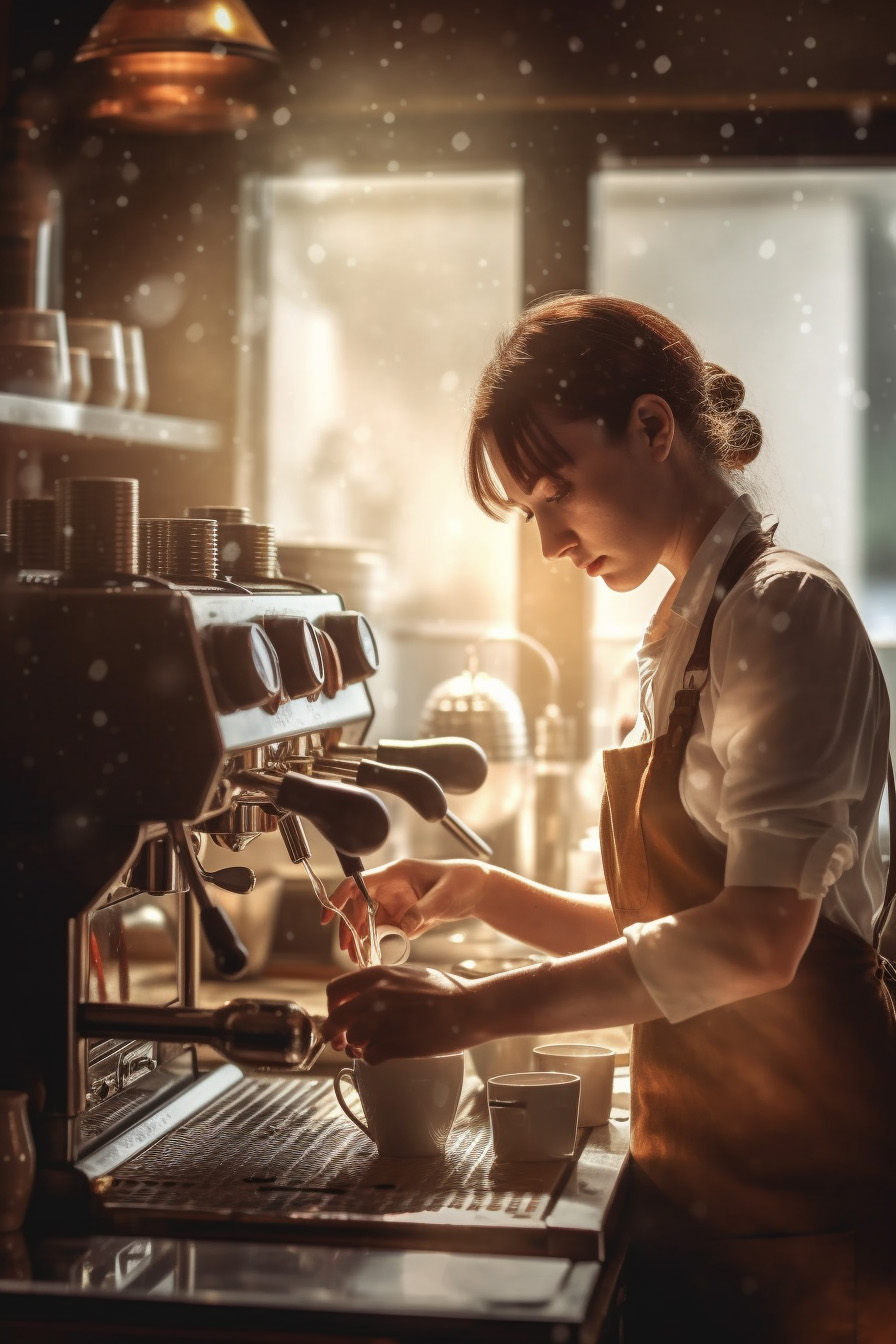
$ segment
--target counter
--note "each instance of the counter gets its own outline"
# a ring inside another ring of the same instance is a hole
[[[227,1087],[186,1132],[182,1125],[140,1149],[129,1130],[120,1165],[95,1184],[99,1195],[84,1234],[59,1236],[50,1231],[0,1236],[0,1333],[5,1341],[64,1341],[96,1338],[260,1341],[453,1340],[594,1344],[608,1338],[623,1244],[624,1167],[628,1151],[627,1069],[618,1070],[614,1117],[607,1126],[580,1132],[576,1156],[570,1162],[498,1164],[491,1155],[484,1090],[469,1062],[460,1110],[444,1159],[381,1159],[334,1105],[330,1075],[345,1057],[328,1052],[311,1075],[246,1074],[210,1055],[202,1061]],[[324,986],[311,979],[254,983],[251,991],[265,997],[291,997],[316,1011]],[[228,987],[212,983],[203,986],[203,1000],[221,1002]]]

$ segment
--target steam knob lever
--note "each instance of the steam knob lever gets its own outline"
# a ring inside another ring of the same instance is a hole
[[[228,978],[235,978],[245,971],[249,959],[247,949],[240,939],[226,912],[213,904],[206,889],[203,875],[183,822],[176,821],[169,824],[176,853],[185,871],[190,889],[199,907],[201,923],[206,940],[213,954],[215,965],[220,974]]]

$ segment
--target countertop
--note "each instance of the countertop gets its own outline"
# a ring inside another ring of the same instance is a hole
[[[49,1344],[92,1338],[237,1341],[258,1344],[263,1340],[346,1341],[508,1340],[520,1344],[597,1344],[613,1313],[614,1292],[623,1250],[624,1171],[628,1148],[627,1068],[618,1068],[614,1115],[607,1127],[581,1132],[578,1158],[570,1164],[549,1218],[561,1227],[552,1253],[490,1254],[479,1244],[474,1255],[467,1249],[344,1243],[308,1235],[272,1240],[236,1222],[216,1232],[130,1234],[127,1228],[76,1236],[0,1234],[0,1316],[4,1341]],[[239,995],[293,999],[311,1012],[324,1012],[328,968],[296,965],[239,985]],[[206,980],[200,993],[203,1006],[214,1006],[234,996],[234,985]],[[344,1063],[344,1056],[328,1050],[314,1071],[325,1075]],[[625,1033],[616,1043],[622,1055],[628,1044]],[[210,1051],[208,1065],[221,1064]]]

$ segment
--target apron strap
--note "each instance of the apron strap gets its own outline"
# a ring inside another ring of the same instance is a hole
[[[755,529],[747,533],[733,548],[722,567],[684,674],[682,687],[676,692],[667,730],[670,745],[677,750],[689,737],[696,714],[700,694],[708,673],[711,638],[715,618],[722,601],[750,566],[774,544],[770,535]]]
[[[690,658],[685,671],[685,680],[690,673],[704,672],[708,669],[710,648],[714,620],[722,601],[750,566],[774,544],[770,536],[757,528],[747,533],[733,548],[721,569]]]

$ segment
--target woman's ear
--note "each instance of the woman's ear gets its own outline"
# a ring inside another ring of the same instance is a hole
[[[670,452],[675,432],[675,420],[671,408],[663,398],[652,394],[643,394],[633,402],[630,413],[629,430],[647,443],[652,458],[657,461],[664,461]]]

